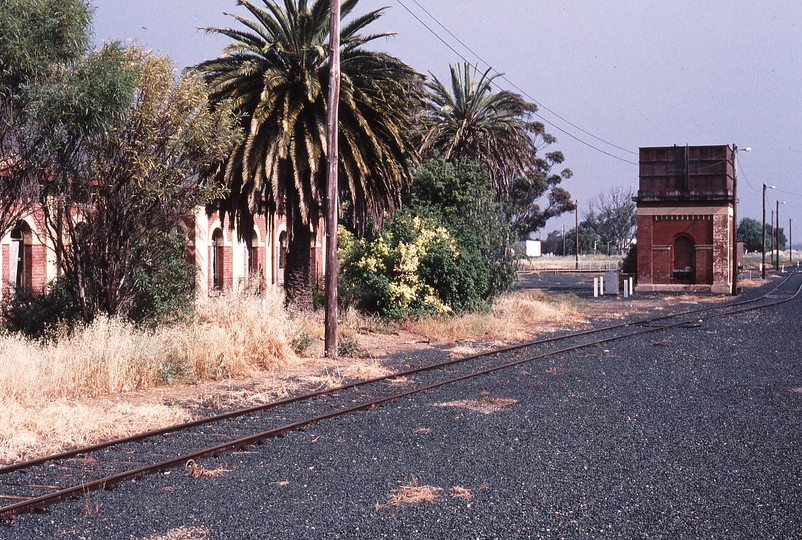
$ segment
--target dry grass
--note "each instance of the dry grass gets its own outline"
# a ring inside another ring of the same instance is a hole
[[[191,382],[236,378],[289,366],[297,361],[290,344],[300,324],[285,313],[279,295],[270,295],[262,300],[234,295],[198,306],[198,317],[190,323],[160,328],[157,332],[139,329],[119,319],[99,318],[87,327],[48,343],[36,343],[14,335],[0,337],[0,405],[5,414],[0,415],[0,462],[13,461],[113,437],[124,436],[189,419],[188,411],[147,400],[138,400],[136,405],[98,398],[125,394],[180,380]]]
[[[0,416],[0,462],[17,461],[188,420],[192,409],[243,406],[264,403],[313,388],[332,388],[349,381],[375,378],[390,373],[380,359],[401,349],[418,350],[429,348],[432,342],[460,343],[450,349],[452,355],[473,354],[494,343],[520,340],[554,329],[556,325],[582,323],[581,305],[571,296],[553,299],[539,292],[513,294],[501,299],[491,313],[471,314],[459,318],[429,319],[394,325],[350,310],[341,316],[340,337],[358,345],[358,358],[327,359],[322,354],[323,314],[293,315],[284,311],[281,296],[273,293],[261,300],[251,296],[229,295],[198,306],[196,319],[189,323],[162,327],[154,332],[136,328],[120,320],[99,318],[90,326],[51,343],[41,344],[10,335],[0,337],[0,406],[7,414]],[[292,350],[301,335],[306,348],[302,359]]]
[[[486,414],[490,414],[502,411],[508,410],[518,402],[514,399],[492,398],[486,398],[478,400],[459,400],[434,404],[435,406],[444,407],[450,407],[463,408]]]
[[[417,478],[413,477],[410,483],[395,490],[388,495],[388,501],[390,505],[399,507],[402,506],[422,503],[427,502],[433,502],[439,499],[442,488],[426,485],[421,486]]]
[[[461,487],[457,486],[453,486],[455,487],[450,488],[449,492],[452,498],[460,498],[468,500],[473,498],[471,491],[466,488]]]
[[[214,477],[219,476],[227,472],[231,472],[231,470],[220,467],[216,469],[207,469],[203,466],[197,464],[194,459],[189,459],[185,465],[188,470],[188,475],[190,478],[209,477]]]
[[[190,415],[186,410],[157,403],[115,403],[111,400],[89,400],[85,402],[59,399],[49,403],[25,404],[11,400],[0,400],[0,409],[3,413],[0,417],[0,462],[13,462],[32,458],[61,449],[88,445],[100,440],[131,435],[188,420]]]
[[[491,311],[486,313],[470,313],[461,317],[431,318],[404,322],[400,324],[405,330],[425,337],[429,342],[448,341],[457,341],[467,339],[480,339],[494,341],[516,341],[531,337],[534,333],[547,331],[553,328],[556,323],[579,323],[584,322],[579,311],[579,307],[573,297],[565,296],[556,300],[538,291],[513,293],[499,299]]]
[[[173,529],[164,534],[153,535],[144,538],[141,540],[208,540],[210,537],[210,533],[208,529],[199,527],[181,527],[176,529]]]

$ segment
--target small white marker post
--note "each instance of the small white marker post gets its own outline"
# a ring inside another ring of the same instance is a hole
[[[599,278],[597,277],[595,278],[594,279],[594,298],[597,298],[598,296]]]
[[[602,276],[599,277],[600,289],[600,293],[602,297],[604,294],[604,277]]]
[[[628,298],[628,291],[629,289],[628,280],[625,279],[623,283],[623,295],[625,299]]]
[[[634,293],[634,279],[635,278],[631,277],[629,279],[629,286],[630,292],[629,290],[630,295],[633,295]]]

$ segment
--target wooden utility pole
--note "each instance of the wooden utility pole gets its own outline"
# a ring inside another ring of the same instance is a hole
[[[327,123],[327,155],[328,167],[327,171],[325,227],[326,231],[325,321],[325,355],[337,359],[338,351],[337,296],[338,280],[337,248],[338,204],[338,109],[340,90],[340,0],[330,0],[329,87]]]

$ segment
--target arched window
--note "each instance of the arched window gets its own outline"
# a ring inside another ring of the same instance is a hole
[[[693,239],[684,235],[680,235],[674,240],[673,249],[673,278],[675,282],[691,284],[695,283],[695,245]]]
[[[213,288],[217,290],[222,290],[224,287],[224,238],[222,230],[218,228],[213,232],[212,239],[211,253],[212,279]]]
[[[286,265],[286,257],[288,245],[287,233],[288,232],[284,231],[279,234],[279,242],[278,265],[279,269],[284,269]]]
[[[20,221],[15,228],[10,232],[11,240],[9,255],[9,281],[13,286],[15,291],[26,291],[31,290],[32,284],[32,272],[30,266],[32,264],[31,249],[31,230],[29,225],[25,221]]]
[[[258,236],[256,231],[253,231],[251,240],[248,244],[246,249],[247,251],[247,262],[246,269],[248,278],[255,277],[258,279],[258,274],[261,267],[261,262],[259,259],[259,251],[258,247],[259,241]]]

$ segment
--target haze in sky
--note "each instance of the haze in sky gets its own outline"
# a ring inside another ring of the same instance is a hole
[[[798,219],[798,238],[802,238],[802,62],[802,3],[797,0],[765,0],[761,2],[734,0],[598,0],[594,2],[559,0],[362,0],[356,8],[357,14],[387,6],[386,12],[373,30],[396,32],[395,36],[373,43],[422,72],[446,80],[449,65],[469,61],[483,71],[489,67],[505,76],[498,84],[539,104],[542,120],[559,141],[548,149],[563,151],[574,176],[563,185],[579,201],[581,217],[593,197],[617,186],[638,190],[638,148],[649,146],[734,144],[752,151],[738,153],[738,216],[762,220],[762,184],[777,185],[767,196],[769,211],[780,201],[780,226],[787,228],[789,219]],[[238,23],[223,12],[248,14],[232,0],[95,0],[95,41],[130,40],[172,57],[180,68],[220,55],[227,40],[202,31],[198,27],[238,27]],[[573,215],[549,221],[541,236],[564,225],[573,228]]]

